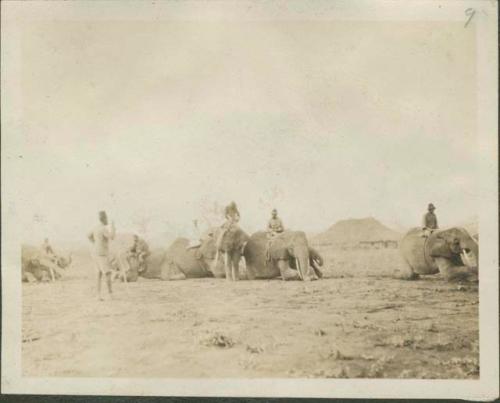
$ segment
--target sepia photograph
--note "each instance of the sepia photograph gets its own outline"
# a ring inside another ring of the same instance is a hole
[[[2,1],[2,390],[11,393],[126,395],[354,397],[452,397],[487,399],[498,397],[498,85],[497,2],[488,1],[218,1],[74,1]]]

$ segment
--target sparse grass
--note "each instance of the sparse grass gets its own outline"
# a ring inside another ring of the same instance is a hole
[[[458,286],[427,275],[417,282],[393,280],[392,273],[400,264],[399,250],[395,249],[371,250],[323,250],[325,280],[310,283],[273,281],[243,281],[231,284],[215,279],[197,279],[175,282],[140,280],[127,286],[116,284],[115,300],[103,304],[94,299],[95,278],[91,261],[79,261],[62,281],[52,284],[23,284],[23,374],[28,376],[214,377],[374,378],[477,379],[479,375],[478,306],[478,285]]]
[[[392,277],[395,271],[400,270],[405,267],[398,249],[337,249],[329,247],[317,247],[318,252],[321,254],[325,261],[324,265],[322,269],[325,277],[330,278],[369,277]]]
[[[233,347],[235,343],[230,337],[218,332],[214,332],[216,333],[209,334],[207,338],[203,338],[200,343],[206,346],[213,346],[221,348],[229,348]]]

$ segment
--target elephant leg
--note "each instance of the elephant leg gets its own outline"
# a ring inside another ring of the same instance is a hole
[[[315,275],[319,278],[322,278],[323,276],[323,274],[320,269],[316,264],[316,262],[315,260],[311,260],[311,266]]]
[[[171,262],[167,264],[168,269],[166,274],[164,272],[162,267],[161,279],[164,280],[176,281],[177,280],[184,280],[187,278],[186,276],[175,262]]]
[[[232,278],[234,282],[239,280],[239,265],[240,257],[238,253],[234,253],[231,257]]]
[[[256,273],[253,266],[248,264],[246,266],[247,279],[250,280],[255,280],[256,278]]]
[[[401,263],[400,267],[404,268],[402,269],[404,270],[396,269],[395,269],[393,274],[393,278],[401,280],[418,280],[420,277],[420,275],[414,271],[410,264],[404,259],[401,259]]]
[[[230,281],[232,280],[232,276],[229,259],[229,254],[228,252],[224,252],[224,266],[226,278],[226,281]]]
[[[449,259],[442,257],[436,257],[435,260],[436,264],[438,267],[440,273],[446,280],[450,280],[452,276],[452,265]]]
[[[128,289],[128,283],[131,282],[135,282],[138,280],[139,276],[139,274],[137,270],[129,270],[123,274],[122,280],[125,284],[126,289]]]
[[[40,261],[50,276],[49,281],[55,282],[56,278],[56,273],[60,274],[59,269],[56,264],[54,264],[51,260],[46,258],[44,258],[40,259]]]
[[[51,281],[54,282],[55,282],[55,278],[54,269],[51,267],[49,267],[50,277],[51,275]]]
[[[280,259],[277,263],[283,281],[290,280],[294,280],[299,279],[299,275],[298,272],[293,270],[289,268],[288,262],[287,260]]]
[[[181,280],[185,280],[186,278],[185,274],[184,274],[181,272],[174,274],[168,278],[168,280],[173,281]]]
[[[442,257],[436,257],[435,261],[440,273],[446,281],[465,281],[474,280],[474,273],[466,266],[457,266],[452,263],[449,259]]]

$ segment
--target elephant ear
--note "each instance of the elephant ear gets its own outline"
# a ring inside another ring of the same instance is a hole
[[[241,246],[242,246],[247,243],[250,237],[244,231],[240,229],[238,235],[238,245]]]
[[[449,246],[445,240],[441,238],[435,240],[437,241],[430,247],[429,252],[430,256],[435,257],[440,257],[451,258],[452,256],[451,251]]]

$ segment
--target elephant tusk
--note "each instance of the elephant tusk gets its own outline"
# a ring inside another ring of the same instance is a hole
[[[463,262],[464,260],[465,265],[471,268],[474,266],[474,265],[469,254],[468,255],[467,251],[463,250],[461,255],[462,257]]]
[[[214,271],[216,270],[219,258],[219,250],[217,249],[215,257],[213,262],[212,263],[211,268],[212,272],[216,272]]]
[[[301,268],[300,262],[298,258],[295,258],[297,268],[298,274],[299,272],[299,276],[302,280],[304,279]]]

